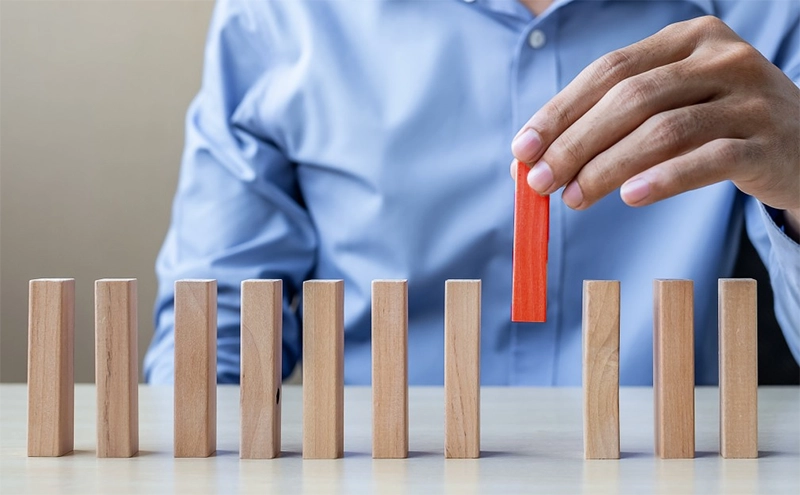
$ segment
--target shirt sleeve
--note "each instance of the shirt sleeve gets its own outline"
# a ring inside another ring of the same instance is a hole
[[[790,349],[796,361],[800,362],[800,246],[786,235],[769,214],[764,205],[749,196],[745,208],[746,228],[751,241],[767,267],[774,294],[776,318],[782,329]]]
[[[249,129],[239,121],[258,113],[257,105],[270,105],[253,97],[254,89],[268,80],[272,56],[276,51],[263,31],[268,24],[255,22],[247,0],[221,0],[215,7],[206,45],[201,89],[189,108],[186,119],[186,139],[170,226],[156,263],[159,288],[155,308],[155,335],[144,360],[145,378],[150,383],[172,383],[174,376],[174,281],[188,278],[210,278],[218,280],[218,331],[217,370],[219,383],[238,382],[240,369],[240,282],[249,278],[280,278],[284,284],[283,329],[283,376],[290,374],[300,355],[300,327],[292,302],[314,265],[317,240],[312,222],[303,205],[294,166],[281,150],[276,140]]]
[[[768,270],[775,298],[775,313],[795,360],[800,363],[800,246],[785,234],[782,227],[777,225],[765,206],[753,198],[748,197],[745,212],[747,233]],[[796,84],[800,85],[800,22],[789,22],[790,27],[772,61]],[[798,18],[798,9],[795,5],[788,15]]]

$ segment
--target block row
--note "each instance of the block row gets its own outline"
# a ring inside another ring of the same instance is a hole
[[[73,389],[74,279],[40,279],[29,282],[28,456],[60,456],[72,450],[74,423]],[[138,403],[137,302],[136,279],[103,279],[95,283],[97,457],[130,457],[138,452]],[[207,457],[216,450],[216,380],[217,288],[215,280],[182,280],[175,283],[174,456],[179,457]],[[337,458],[343,455],[344,284],[341,280],[314,280],[303,283],[303,458]],[[281,280],[246,280],[241,286],[241,458],[275,458],[281,453],[282,286]],[[654,383],[655,451],[661,458],[689,458],[694,456],[694,363],[693,282],[684,280],[655,280],[654,285]],[[720,279],[719,288],[720,398],[720,447],[723,457],[757,457],[756,289],[754,280]],[[584,453],[586,459],[619,459],[619,400],[620,283],[616,281],[585,281],[583,299],[583,383]],[[405,458],[408,454],[408,299],[406,280],[375,280],[372,286],[372,318],[373,458]],[[475,458],[480,456],[480,352],[481,280],[448,280],[445,285],[445,424],[445,456],[449,458]]]
[[[653,367],[655,451],[660,458],[693,458],[695,454],[694,329],[693,282],[688,280],[655,280],[653,288]],[[720,427],[720,454],[726,458],[754,458],[758,456],[757,426],[757,344],[756,281],[751,279],[720,279],[718,283]],[[620,288],[619,281],[583,281],[583,387],[584,455],[586,459],[618,459],[620,455],[619,412]]]
[[[29,282],[28,456],[61,456],[73,450],[74,410],[73,348],[74,334],[74,279],[40,279]],[[207,457],[216,451],[216,378],[217,288],[215,280],[183,280],[175,282],[174,364],[174,456],[179,457]],[[130,457],[138,451],[138,381],[136,281],[132,279],[103,279],[95,283],[97,418],[97,457]],[[275,458],[281,450],[282,280],[246,280],[241,285],[241,422],[240,457],[245,458]],[[314,280],[303,283],[303,458],[337,458],[343,455],[344,284],[341,280]],[[373,282],[372,335],[373,369],[373,457],[378,458],[405,458],[408,454],[408,302],[406,280],[377,280]],[[448,280],[445,285],[445,395],[446,399],[445,456],[452,458],[473,458],[479,456],[480,338],[481,280]]]

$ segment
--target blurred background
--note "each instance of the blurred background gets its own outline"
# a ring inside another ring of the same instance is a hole
[[[199,88],[205,35],[213,6],[212,1],[109,1],[0,1],[0,308],[0,381],[26,382],[27,324],[27,280],[40,277],[72,277],[76,278],[75,379],[79,382],[94,382],[93,282],[102,277],[134,277],[139,279],[139,357],[143,356],[152,335],[152,313],[156,288],[154,260],[167,229],[183,143],[183,121],[186,108]]]
[[[141,360],[152,335],[152,310],[155,294],[154,261],[167,228],[183,142],[183,116],[190,101],[199,88],[204,40],[213,3],[205,0],[104,0],[28,1],[0,0],[0,382],[26,382],[27,324],[27,284],[30,279],[44,277],[72,277],[76,278],[75,381],[94,382],[93,282],[98,278],[133,277],[139,279],[139,356]],[[759,279],[759,377],[762,384],[799,383],[800,373],[773,318],[771,290],[764,269],[745,237],[735,275]]]

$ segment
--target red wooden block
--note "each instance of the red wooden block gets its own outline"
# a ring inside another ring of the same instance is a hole
[[[515,322],[546,322],[547,282],[547,268],[549,229],[549,196],[541,196],[527,185],[527,174],[530,169],[527,165],[518,162],[516,184],[514,227],[513,274],[512,293],[511,320]]]

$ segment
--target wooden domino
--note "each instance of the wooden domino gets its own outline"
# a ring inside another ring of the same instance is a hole
[[[73,450],[74,420],[74,387],[73,370],[75,279],[39,279],[29,281],[28,378],[28,456],[61,456]],[[208,457],[216,451],[217,284],[215,280],[180,280],[175,283],[174,366],[174,457]],[[102,279],[95,282],[95,314],[98,457],[132,457],[138,452],[137,279]],[[310,280],[303,283],[303,459],[336,459],[344,454],[344,284],[342,280]],[[281,455],[281,405],[283,296],[281,280],[245,280],[241,286],[241,459],[267,459]],[[653,299],[653,363],[655,454],[662,459],[694,458],[695,452],[694,341],[693,281],[689,280],[654,280]],[[756,282],[751,279],[719,279],[720,414],[720,454],[726,458],[758,458],[758,407]],[[582,322],[584,451],[585,459],[620,459],[619,387],[620,331],[620,281],[586,281],[583,286],[583,318]],[[480,454],[480,394],[481,280],[447,280],[445,287],[444,342],[445,458],[478,458]],[[408,388],[408,284],[406,280],[374,280],[372,288],[373,458],[407,458],[409,439]]]
[[[722,279],[718,281],[719,296],[719,376],[720,398],[720,454],[726,458],[758,458],[758,427],[757,410],[758,406],[757,331],[757,304],[756,281],[752,279]]]
[[[175,340],[174,419],[174,457],[208,457],[216,451],[216,382],[217,284],[215,280],[180,280],[175,282],[175,319],[174,336]]]
[[[344,284],[342,280],[310,280],[303,283],[303,457],[307,459],[331,459],[343,457],[344,449],[343,405],[344,341]]]
[[[541,196],[528,186],[527,177],[530,168],[522,163],[517,163],[514,225],[514,239],[512,269],[512,295],[511,320],[515,322],[546,322],[548,241],[549,237],[549,196]]]
[[[372,346],[373,458],[406,458],[408,454],[408,349],[407,345],[408,317],[407,280],[377,280],[372,282]]]
[[[447,280],[445,291],[445,354],[444,361],[445,371],[444,384],[445,406],[445,458],[478,458],[480,454],[480,358],[481,280]]]
[[[585,459],[620,459],[619,408],[619,352],[620,320],[620,283],[616,281],[587,281],[583,285],[583,401],[584,453]]]
[[[95,368],[97,403],[97,457],[130,457],[138,453],[138,362],[137,279],[103,279],[95,281]]]
[[[282,280],[247,280],[241,283],[241,355],[240,400],[241,427],[240,432],[240,457],[244,459],[265,459],[278,457],[281,449],[281,389],[282,367]]]
[[[75,279],[38,279],[30,281],[29,288],[28,353],[28,412],[27,455],[33,457],[53,457],[63,455],[73,451],[74,429],[74,328]]]
[[[694,398],[694,338],[693,315],[693,282],[689,280],[654,280],[654,367],[655,449],[657,455],[662,458],[693,458],[695,453]]]

